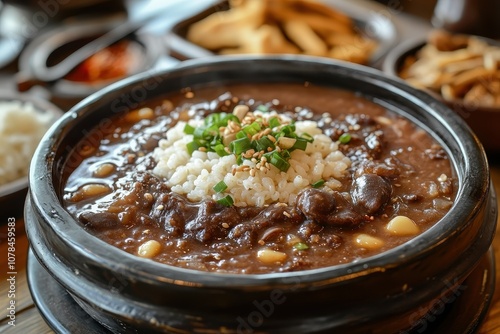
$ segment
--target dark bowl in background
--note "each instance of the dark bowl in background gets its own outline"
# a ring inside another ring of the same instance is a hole
[[[79,101],[109,84],[125,77],[119,77],[105,81],[91,82],[81,82],[73,81],[63,78],[52,83],[48,83],[38,80],[33,74],[34,68],[43,66],[48,68],[60,61],[66,56],[102,34],[125,22],[122,19],[87,21],[72,24],[68,24],[46,31],[29,43],[20,55],[19,62],[19,72],[17,76],[17,83],[19,91],[26,91],[37,85],[47,87],[52,101],[63,109],[68,110]],[[155,64],[159,57],[164,53],[163,44],[160,39],[152,35],[143,33],[135,33],[123,38],[130,42],[131,47],[140,54],[140,62],[136,67],[130,70],[127,76],[151,69]]]
[[[141,74],[109,86],[81,102],[65,115],[47,135],[37,151],[31,167],[29,196],[25,208],[26,229],[34,255],[45,268],[88,314],[113,332],[232,333],[355,333],[378,332],[383,333],[404,331],[415,325],[436,302],[449,301],[488,251],[495,231],[497,216],[497,202],[490,180],[486,157],[480,144],[462,119],[434,98],[399,81],[385,77],[380,72],[365,67],[318,58],[282,57],[221,57],[185,62],[178,67],[151,75]],[[448,151],[459,185],[456,201],[448,214],[432,228],[404,244],[384,253],[353,263],[306,271],[253,275],[217,274],[184,269],[161,264],[126,253],[89,234],[60,204],[64,180],[60,177],[70,151],[80,140],[82,132],[90,130],[106,118],[140,106],[169,92],[175,92],[186,87],[266,82],[306,82],[358,92],[411,120],[428,131]],[[453,317],[450,328],[464,332],[480,322],[489,304],[485,298],[480,309],[472,310],[481,316],[470,320],[465,313],[458,319]]]
[[[440,94],[428,91],[437,99],[448,106],[464,119],[478,137],[487,152],[492,154],[496,154],[500,153],[500,107],[489,107],[466,103],[462,100],[448,101],[443,98]],[[385,58],[382,66],[383,72],[391,76],[399,78],[399,74],[406,58],[415,54],[426,45],[426,38],[419,38],[417,39],[409,40],[399,45],[390,51]],[[492,44],[500,46],[499,42],[480,37]]]

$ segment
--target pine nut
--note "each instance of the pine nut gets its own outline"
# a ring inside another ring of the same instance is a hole
[[[130,112],[125,115],[125,119],[127,122],[134,123],[138,122],[144,119],[152,119],[154,116],[154,111],[150,108],[140,108],[142,109],[135,110]]]
[[[109,175],[115,170],[115,166],[113,164],[109,163],[105,163],[98,166],[93,173],[95,177],[99,177],[100,178],[105,177]]]
[[[138,249],[138,255],[141,257],[147,258],[151,258],[159,254],[161,247],[160,243],[158,241],[154,240],[149,240],[142,244]]]
[[[386,226],[386,228],[391,234],[399,236],[409,236],[418,234],[421,231],[414,221],[409,218],[405,216],[395,216]]]
[[[238,105],[233,108],[233,113],[241,122],[249,111],[249,107],[245,105]]]
[[[287,256],[285,253],[268,249],[263,249],[258,251],[257,256],[258,260],[262,262],[263,263],[269,264],[273,263],[282,262],[286,260]]]
[[[359,234],[355,237],[355,241],[358,246],[371,250],[378,249],[383,246],[384,242],[380,239],[369,235],[367,234]]]
[[[87,197],[91,197],[101,195],[110,191],[109,187],[105,185],[101,184],[90,184],[83,186],[81,189],[82,195],[86,196]]]

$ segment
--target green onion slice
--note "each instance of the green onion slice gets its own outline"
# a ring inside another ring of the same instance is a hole
[[[269,119],[268,124],[269,122],[269,127],[271,128],[275,128],[280,126],[281,124],[278,118],[277,117],[273,117]]]
[[[244,138],[237,139],[231,142],[229,146],[230,151],[237,155],[239,155],[244,152],[245,152],[251,148],[251,142],[249,138],[248,137],[244,137]]]
[[[205,133],[206,127],[196,127],[193,132],[193,136],[195,139],[199,139],[203,138]]]
[[[281,128],[281,132],[283,133],[287,136],[296,136],[295,131],[295,125],[291,124],[284,126]]]
[[[299,250],[306,250],[310,247],[305,243],[299,242],[293,245],[293,247],[294,249]]]
[[[275,149],[275,146],[273,142],[266,136],[264,137],[263,137],[258,140],[253,141],[253,143],[252,148],[253,148],[257,151],[261,151],[268,152],[268,148],[272,148],[270,149],[273,150]]]
[[[313,142],[313,137],[306,133],[299,135],[295,132],[296,128],[294,123],[284,122],[277,116],[256,116],[254,121],[249,124],[239,120],[237,116],[231,113],[220,112],[207,115],[200,126],[194,127],[188,124],[183,128],[185,133],[193,136],[193,141],[187,144],[187,149],[190,154],[197,150],[202,149],[207,152],[215,152],[221,157],[230,154],[235,154],[237,165],[242,165],[246,159],[254,159],[255,155],[243,156],[245,152],[252,149],[256,152],[262,152],[267,161],[281,171],[286,172],[290,166],[290,152],[294,150],[306,150],[308,142]],[[264,112],[269,112],[270,108],[265,105],[261,105],[254,109]],[[234,132],[235,127],[229,123],[235,122],[241,128],[238,132]],[[345,142],[347,133],[338,140]],[[223,192],[219,185],[215,190]],[[267,135],[258,135],[264,131]]]
[[[261,129],[260,123],[254,122],[251,124],[246,126],[241,130],[246,134],[250,136],[250,137],[258,133]]]
[[[280,170],[280,171],[285,172],[289,169],[290,165],[288,161],[287,161],[277,152],[273,152],[273,154],[271,155],[269,163],[273,165]]]
[[[222,144],[218,144],[214,146],[214,150],[218,155],[222,157],[223,156],[227,156],[229,153],[225,150],[225,146]]]
[[[351,140],[352,139],[350,134],[348,133],[343,133],[339,138],[339,142],[343,144],[348,144]]]
[[[291,155],[289,151],[288,150],[284,150],[280,152],[281,157],[287,160],[291,158]]]
[[[185,146],[187,146],[187,151],[188,149],[189,154],[191,154],[195,151],[199,149],[198,148],[201,146],[196,142],[194,141],[189,143]]]
[[[236,138],[239,139],[248,137],[248,135],[242,130],[236,133]]]
[[[193,134],[195,130],[195,128],[190,125],[187,123],[186,123],[183,131],[185,132],[183,133],[189,134]]]
[[[224,191],[229,187],[227,185],[223,180],[219,182],[213,187],[213,189],[216,193],[220,193]]]
[[[313,136],[307,133],[303,133],[300,138],[301,138],[307,141],[308,142],[312,143],[314,140]]]
[[[325,183],[326,182],[322,179],[319,180],[311,184],[312,187],[314,188],[318,188],[324,185]]]
[[[297,138],[294,144],[291,149],[297,149],[305,151],[307,146],[308,141],[304,139],[300,138]]]
[[[234,202],[233,198],[229,195],[226,196],[216,201],[219,204],[229,207],[233,205],[234,203]]]

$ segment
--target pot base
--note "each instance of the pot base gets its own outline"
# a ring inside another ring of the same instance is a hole
[[[487,313],[495,287],[495,263],[494,254],[491,248],[480,261],[475,269],[465,280],[462,284],[462,292],[453,303],[447,305],[443,312],[442,308],[437,308],[435,314],[429,313],[419,322],[419,326],[407,333],[425,333],[429,334],[447,332],[469,334],[475,332],[485,317]],[[33,300],[45,321],[57,333],[69,332],[75,334],[82,334],[90,332],[98,334],[107,334],[111,332],[102,326],[85,312],[74,300],[71,296],[39,263],[30,249],[28,257],[27,270],[28,282]]]

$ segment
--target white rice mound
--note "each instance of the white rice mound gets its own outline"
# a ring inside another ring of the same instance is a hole
[[[16,180],[27,175],[32,156],[40,140],[49,127],[53,120],[54,116],[49,113],[42,113],[36,110],[32,103],[17,101],[0,101],[0,185]]]
[[[282,172],[273,166],[265,172],[257,170],[255,176],[251,176],[249,171],[238,171],[233,176],[233,169],[238,167],[235,155],[221,157],[215,152],[194,151],[192,155],[188,153],[186,145],[193,140],[193,136],[183,133],[186,122],[180,122],[166,132],[166,139],[161,139],[153,154],[156,164],[153,173],[163,178],[172,191],[184,195],[191,201],[199,201],[207,199],[219,199],[229,194],[233,198],[235,206],[254,206],[261,207],[274,203],[284,203],[293,205],[299,192],[313,183],[321,179],[326,181],[324,186],[334,190],[340,187],[340,179],[345,177],[351,161],[338,150],[338,144],[322,133],[315,121],[297,121],[295,125],[297,134],[307,133],[313,136],[314,141],[308,144],[305,151],[294,150],[289,161],[290,167],[286,172]],[[212,187],[223,180],[228,187],[223,193],[216,194]],[[201,125],[203,121],[190,120],[189,124],[194,127]],[[250,161],[245,159],[243,164],[252,167],[256,165]]]

